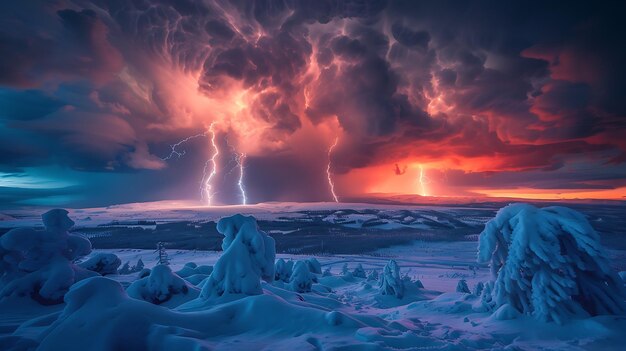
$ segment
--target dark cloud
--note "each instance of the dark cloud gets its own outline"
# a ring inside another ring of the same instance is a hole
[[[548,2],[454,1],[272,0],[244,1],[146,0],[51,1],[3,2],[0,6],[0,158],[3,168],[35,167],[50,164],[97,173],[135,173],[146,176],[143,170],[159,170],[184,184],[197,180],[187,173],[178,175],[157,157],[180,138],[204,131],[208,120],[232,118],[228,127],[233,143],[253,144],[252,140],[237,140],[237,127],[262,128],[260,145],[250,160],[250,190],[253,200],[292,199],[326,199],[322,160],[302,159],[304,141],[293,142],[305,128],[338,122],[342,139],[331,157],[334,173],[346,174],[355,169],[399,162],[409,158],[458,160],[459,168],[477,158],[489,158],[492,171],[523,170],[545,175],[531,185],[540,189],[550,183],[548,173],[565,170],[578,153],[617,166],[626,160],[625,116],[626,49],[622,43],[624,3],[589,4]],[[224,111],[193,110],[190,93],[222,102],[227,110],[240,103],[236,118],[223,116]],[[574,179],[568,187],[599,187],[586,179]],[[180,87],[179,76],[195,78],[187,91]],[[199,146],[196,164],[203,165],[207,147]],[[230,101],[233,91],[245,91],[245,101]],[[171,186],[158,175],[151,175],[160,189]],[[307,145],[323,154],[327,145]],[[405,173],[396,163],[395,174]],[[185,184],[184,194],[195,193]],[[323,137],[307,141],[322,144]]]

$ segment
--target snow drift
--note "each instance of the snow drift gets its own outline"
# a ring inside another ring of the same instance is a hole
[[[496,308],[508,304],[519,312],[529,314],[540,320],[561,323],[570,317],[576,315],[581,316],[607,314],[620,314],[626,311],[623,283],[610,267],[606,254],[600,243],[599,236],[581,213],[564,207],[548,207],[540,209],[528,204],[512,204],[499,210],[495,218],[489,221],[479,238],[479,251],[478,258],[480,262],[489,262],[494,282],[492,297]]]

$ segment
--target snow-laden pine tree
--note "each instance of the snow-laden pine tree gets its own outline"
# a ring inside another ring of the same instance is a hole
[[[216,263],[211,274],[204,285],[200,296],[206,300],[220,297],[224,295],[254,295],[262,293],[260,279],[271,282],[275,279],[274,267],[275,255],[275,240],[260,230],[254,217],[238,214],[220,219],[217,224],[217,230],[225,236],[222,245],[223,253]]]
[[[484,289],[484,283],[482,282],[478,282],[475,286],[473,291],[472,294],[476,296],[481,296],[482,293]]]
[[[68,216],[68,211],[61,209],[53,209],[43,214],[42,218],[45,230],[38,230],[31,228],[15,228],[0,236],[0,298],[11,296],[29,296],[43,305],[63,303],[63,297],[70,287],[75,282],[98,274],[80,267],[73,262],[91,252],[91,243],[87,238],[68,232],[74,223]]]
[[[490,262],[494,284],[491,296],[496,308],[508,304],[520,312],[530,314],[540,320],[562,323],[569,317],[576,315],[581,316],[607,314],[621,314],[626,312],[625,295],[623,285],[609,264],[606,253],[600,243],[599,236],[581,213],[565,207],[547,207],[540,209],[527,204],[513,204],[499,210],[495,218],[488,222],[479,239],[479,262]]]
[[[343,263],[345,264],[342,267],[341,274],[345,276],[349,274],[350,273],[348,268],[348,264],[347,263]]]
[[[314,274],[310,272],[307,264],[303,261],[297,261],[294,266],[293,271],[290,282],[291,289],[296,292],[302,293],[311,291],[314,279]]]
[[[293,271],[294,262],[290,260],[286,262],[283,258],[276,260],[275,267],[275,281],[289,282]]]
[[[382,295],[393,295],[400,299],[404,296],[404,283],[400,275],[400,270],[395,260],[390,260],[384,267],[382,275],[380,279],[379,290]]]
[[[470,292],[468,285],[467,286],[467,281],[463,279],[462,279],[458,281],[456,289],[456,292],[469,294]]]
[[[376,270],[372,270],[367,276],[367,281],[378,281],[379,277],[378,271]]]
[[[310,258],[306,259],[305,262],[306,263],[308,267],[310,272],[316,274],[322,274],[321,265],[317,259],[313,257]]]
[[[130,263],[127,261],[126,261],[123,266],[119,269],[118,274],[123,275],[131,274],[129,273],[131,272]]]
[[[362,278],[366,278],[366,273],[361,264],[359,263],[355,268],[352,274],[355,277]]]
[[[131,272],[139,272],[143,270],[144,268],[144,264],[141,258],[139,258],[136,265],[132,267]]]

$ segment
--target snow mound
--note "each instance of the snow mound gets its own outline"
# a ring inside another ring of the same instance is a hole
[[[233,216],[220,219],[217,224],[217,230],[225,236],[222,245],[223,253],[216,263],[212,272],[203,287],[201,295],[202,299],[207,300],[221,297],[225,295],[255,295],[263,293],[260,282],[261,278],[269,283],[274,280],[275,240],[259,229],[255,218],[251,216],[245,216],[238,214]]]
[[[311,291],[314,279],[314,275],[309,271],[308,264],[302,261],[297,261],[294,267],[290,282],[291,289],[296,292],[302,293]]]
[[[385,266],[380,281],[379,288],[380,294],[385,295],[393,295],[400,299],[404,296],[404,283],[400,276],[400,270],[398,265],[395,260],[390,260]]]
[[[72,261],[91,253],[91,244],[89,240],[79,235],[70,234],[68,230],[74,225],[66,210],[54,209],[43,214],[42,219],[45,227],[43,231],[30,228],[18,228],[11,230],[0,237],[0,253],[2,264],[0,268],[0,281],[2,288],[0,292],[0,298],[5,298],[10,296],[21,297],[29,296],[38,302],[45,305],[63,303],[63,297],[70,287],[75,282],[96,274],[75,265]]]
[[[79,266],[88,270],[101,274],[101,275],[116,274],[118,273],[118,268],[121,264],[121,261],[118,256],[112,253],[98,253],[87,260],[79,264]]]
[[[153,268],[148,276],[135,281],[127,289],[127,293],[130,297],[159,305],[164,305],[168,307],[174,307],[198,297],[199,293],[199,289],[189,284],[183,279],[171,271],[170,267],[166,265],[158,265]]]
[[[187,278],[196,275],[205,275],[207,276],[211,274],[213,270],[213,267],[208,265],[202,265],[198,266],[195,262],[189,262],[184,265],[182,269],[176,272],[177,275],[182,278]]]
[[[499,210],[495,218],[489,221],[480,235],[478,257],[480,262],[489,262],[494,282],[492,297],[496,308],[508,304],[519,312],[529,314],[540,320],[562,323],[572,316],[581,316],[609,314],[621,314],[626,311],[625,296],[623,284],[615,272],[611,269],[604,249],[600,243],[599,236],[581,213],[564,207],[547,207],[540,209],[528,204],[512,204]]]
[[[313,342],[320,349],[343,349],[347,346],[352,350],[386,349],[385,342],[394,340],[374,340],[362,339],[356,334],[359,329],[370,327],[388,335],[397,334],[396,330],[378,317],[363,318],[309,305],[291,303],[278,296],[269,294],[251,296],[215,306],[211,309],[186,313],[171,310],[130,298],[118,282],[104,277],[94,277],[75,284],[66,296],[66,306],[56,320],[40,327],[45,329],[38,339],[40,343],[37,349],[42,351],[63,349],[67,351],[82,350],[201,350],[209,349],[240,350],[257,348],[286,350],[301,349],[310,349]],[[338,337],[322,338],[317,335],[329,335]]]

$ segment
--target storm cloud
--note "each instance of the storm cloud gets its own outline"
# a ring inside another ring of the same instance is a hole
[[[234,157],[241,152],[247,154],[246,184],[253,202],[276,200],[313,201],[329,199],[326,177],[329,147],[336,137],[339,141],[330,158],[339,193],[354,195],[378,190],[369,183],[355,179],[380,179],[379,168],[392,180],[411,176],[411,165],[431,164],[433,178],[455,179],[447,185],[458,187],[529,187],[539,189],[560,188],[555,179],[569,179],[561,188],[614,189],[621,187],[620,176],[625,170],[626,50],[622,42],[624,3],[581,4],[566,2],[295,0],[232,1],[188,0],[59,0],[53,1],[3,2],[0,8],[0,162],[3,169],[20,170],[54,166],[82,174],[84,188],[109,175],[107,204],[130,199],[114,179],[144,179],[142,190],[133,195],[136,200],[197,197],[203,170],[212,150],[206,138],[185,145],[185,157],[163,160],[177,141],[216,126],[222,152],[219,156],[221,193],[216,195],[224,203],[237,203]],[[476,182],[485,174],[499,174],[486,183]],[[19,191],[11,189],[11,201],[19,204]]]

